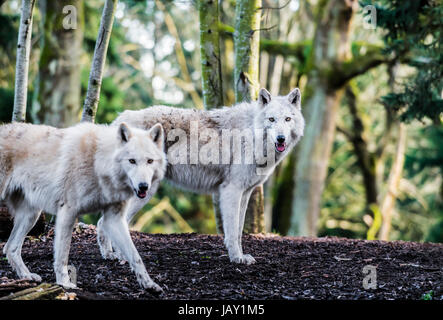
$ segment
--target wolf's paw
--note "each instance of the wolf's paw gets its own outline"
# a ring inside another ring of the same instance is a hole
[[[236,257],[230,258],[231,262],[235,263],[242,264],[250,265],[255,263],[256,261],[251,255],[247,254],[243,254],[243,255]]]
[[[30,273],[26,274],[19,278],[23,279],[30,280],[38,282],[41,282],[42,280],[42,278],[37,274],[33,273]]]
[[[101,254],[103,259],[108,260],[116,260],[120,259],[118,257],[113,251],[101,250]]]
[[[78,287],[73,283],[69,281],[65,281],[65,282],[58,283],[57,281],[57,284],[61,286],[65,289],[78,289]]]
[[[143,288],[155,293],[159,294],[163,293],[163,289],[153,281],[151,280],[143,280],[138,282],[140,283],[140,284]]]

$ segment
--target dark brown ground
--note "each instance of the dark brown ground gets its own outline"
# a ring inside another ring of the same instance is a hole
[[[244,236],[245,252],[252,254],[258,262],[251,266],[230,264],[221,237],[214,235],[181,234],[173,235],[153,235],[133,232],[132,236],[151,276],[165,291],[158,297],[140,289],[128,265],[113,261],[106,261],[101,258],[96,241],[95,229],[91,227],[74,233],[69,262],[76,267],[79,275],[78,284],[83,290],[76,291],[80,299],[258,299],[422,299],[423,295],[430,292],[433,299],[443,300],[443,244],[426,244],[406,242],[386,242],[353,240],[338,238],[300,238],[269,236]],[[23,249],[23,258],[31,271],[40,274],[45,282],[55,282],[52,266],[52,230],[46,237],[26,239]],[[377,266],[377,289],[364,290],[362,283],[364,276],[362,272],[364,265]],[[0,277],[16,278],[3,255],[0,261]],[[0,243],[1,250],[5,243]]]

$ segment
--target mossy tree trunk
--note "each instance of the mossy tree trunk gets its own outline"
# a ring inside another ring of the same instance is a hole
[[[84,103],[81,122],[85,121],[94,122],[95,117],[100,97],[100,93],[106,57],[108,47],[112,30],[113,22],[118,0],[106,0],[105,3],[101,19],[99,31],[96,42],[90,74],[86,96]]]
[[[84,5],[83,0],[64,0],[54,1],[42,0],[40,4],[44,17],[44,24],[43,45],[39,65],[38,94],[34,102],[33,109],[37,122],[55,126],[67,127],[78,122],[80,117],[81,103],[81,66],[80,59],[82,51],[82,46],[84,27]],[[69,5],[76,9],[71,11],[63,11]]]
[[[219,9],[217,0],[199,0],[198,3],[200,23],[200,42],[201,56],[202,78],[203,100],[205,109],[209,109],[224,106],[223,99],[223,95],[220,50],[219,25]],[[213,200],[217,231],[223,234],[223,228],[220,209],[218,205],[218,200]]]
[[[259,56],[260,36],[261,0],[238,0],[236,3],[236,9],[234,39],[235,62],[234,73],[234,78],[235,98],[236,102],[257,100],[259,89],[259,84],[258,80],[259,74]],[[264,232],[264,207],[263,186],[259,186],[253,192],[249,202],[245,220],[244,230],[248,233],[259,233]]]
[[[199,0],[200,34],[201,63],[202,67],[202,84],[204,104],[205,108],[209,109],[223,106],[223,95],[221,69],[220,50],[220,42],[218,26],[219,20],[219,12],[218,1],[214,0]]]
[[[343,84],[335,79],[336,73],[331,71],[338,65],[342,65],[349,57],[350,53],[349,30],[351,22],[357,2],[353,0],[348,1],[338,0],[331,1],[320,1],[316,21],[316,29],[311,54],[307,62],[308,74],[308,82],[305,89],[303,105],[303,109],[306,120],[306,126],[304,136],[299,145],[297,166],[295,175],[296,185],[290,234],[295,235],[315,236],[317,232],[317,223],[320,211],[321,198],[324,187],[329,159],[334,135],[337,111],[343,92]]]

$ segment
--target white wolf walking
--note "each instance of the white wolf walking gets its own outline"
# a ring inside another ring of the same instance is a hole
[[[180,187],[194,191],[213,194],[213,200],[218,203],[221,213],[225,242],[231,262],[250,264],[256,262],[252,256],[242,252],[241,240],[246,210],[250,196],[255,187],[263,183],[273,171],[275,167],[290,151],[303,135],[305,122],[301,112],[301,95],[297,87],[287,95],[274,97],[265,89],[260,90],[258,101],[243,103],[227,108],[204,111],[163,106],[155,106],[137,111],[124,111],[112,124],[127,123],[135,127],[146,128],[157,122],[162,124],[166,135],[166,145],[168,160],[166,179]],[[200,138],[204,135],[214,137],[214,133],[222,136],[226,133],[243,132],[243,139],[236,143],[241,149],[235,148],[235,137],[220,148],[220,142],[216,139],[213,145],[201,147],[200,154],[194,145],[203,145],[193,131],[193,127],[198,127]],[[234,161],[240,150],[253,149],[268,144],[268,152],[255,157],[256,162],[240,163]],[[128,222],[150,198],[158,186],[158,182],[151,189],[147,197],[143,201],[133,198],[127,217]],[[98,238],[104,257],[116,257],[112,250],[111,241],[104,235]],[[201,152],[205,150],[212,154],[210,162],[202,161]],[[176,150],[186,151],[184,157],[180,156],[181,161],[177,161]],[[217,149],[221,149],[221,157],[229,161],[217,162],[219,155]],[[267,165],[262,163],[263,157],[267,158]],[[260,131],[266,132],[260,136]]]
[[[57,215],[56,219],[54,249],[54,267],[57,283],[68,288],[76,287],[69,278],[67,266],[73,226],[77,217],[82,214],[99,210],[103,211],[102,230],[128,261],[142,287],[160,291],[160,287],[150,278],[142,261],[131,239],[125,217],[128,200],[136,193],[139,198],[145,197],[148,189],[163,178],[166,168],[166,162],[164,150],[164,133],[161,124],[154,125],[149,131],[129,127],[123,123],[118,126],[107,126],[84,123],[65,129],[58,129],[47,126],[16,123],[0,126],[0,198],[5,200],[10,212],[14,217],[14,228],[3,250],[9,262],[19,277],[41,281],[41,277],[29,271],[21,258],[21,250],[25,236],[34,225],[42,210]]]

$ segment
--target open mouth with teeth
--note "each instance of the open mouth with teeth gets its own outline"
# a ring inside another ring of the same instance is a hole
[[[284,143],[276,142],[275,144],[275,148],[277,152],[284,152],[286,149],[286,143],[282,142]]]
[[[138,198],[142,199],[146,197],[147,193],[146,191],[143,191],[134,189],[135,193],[136,193]]]

